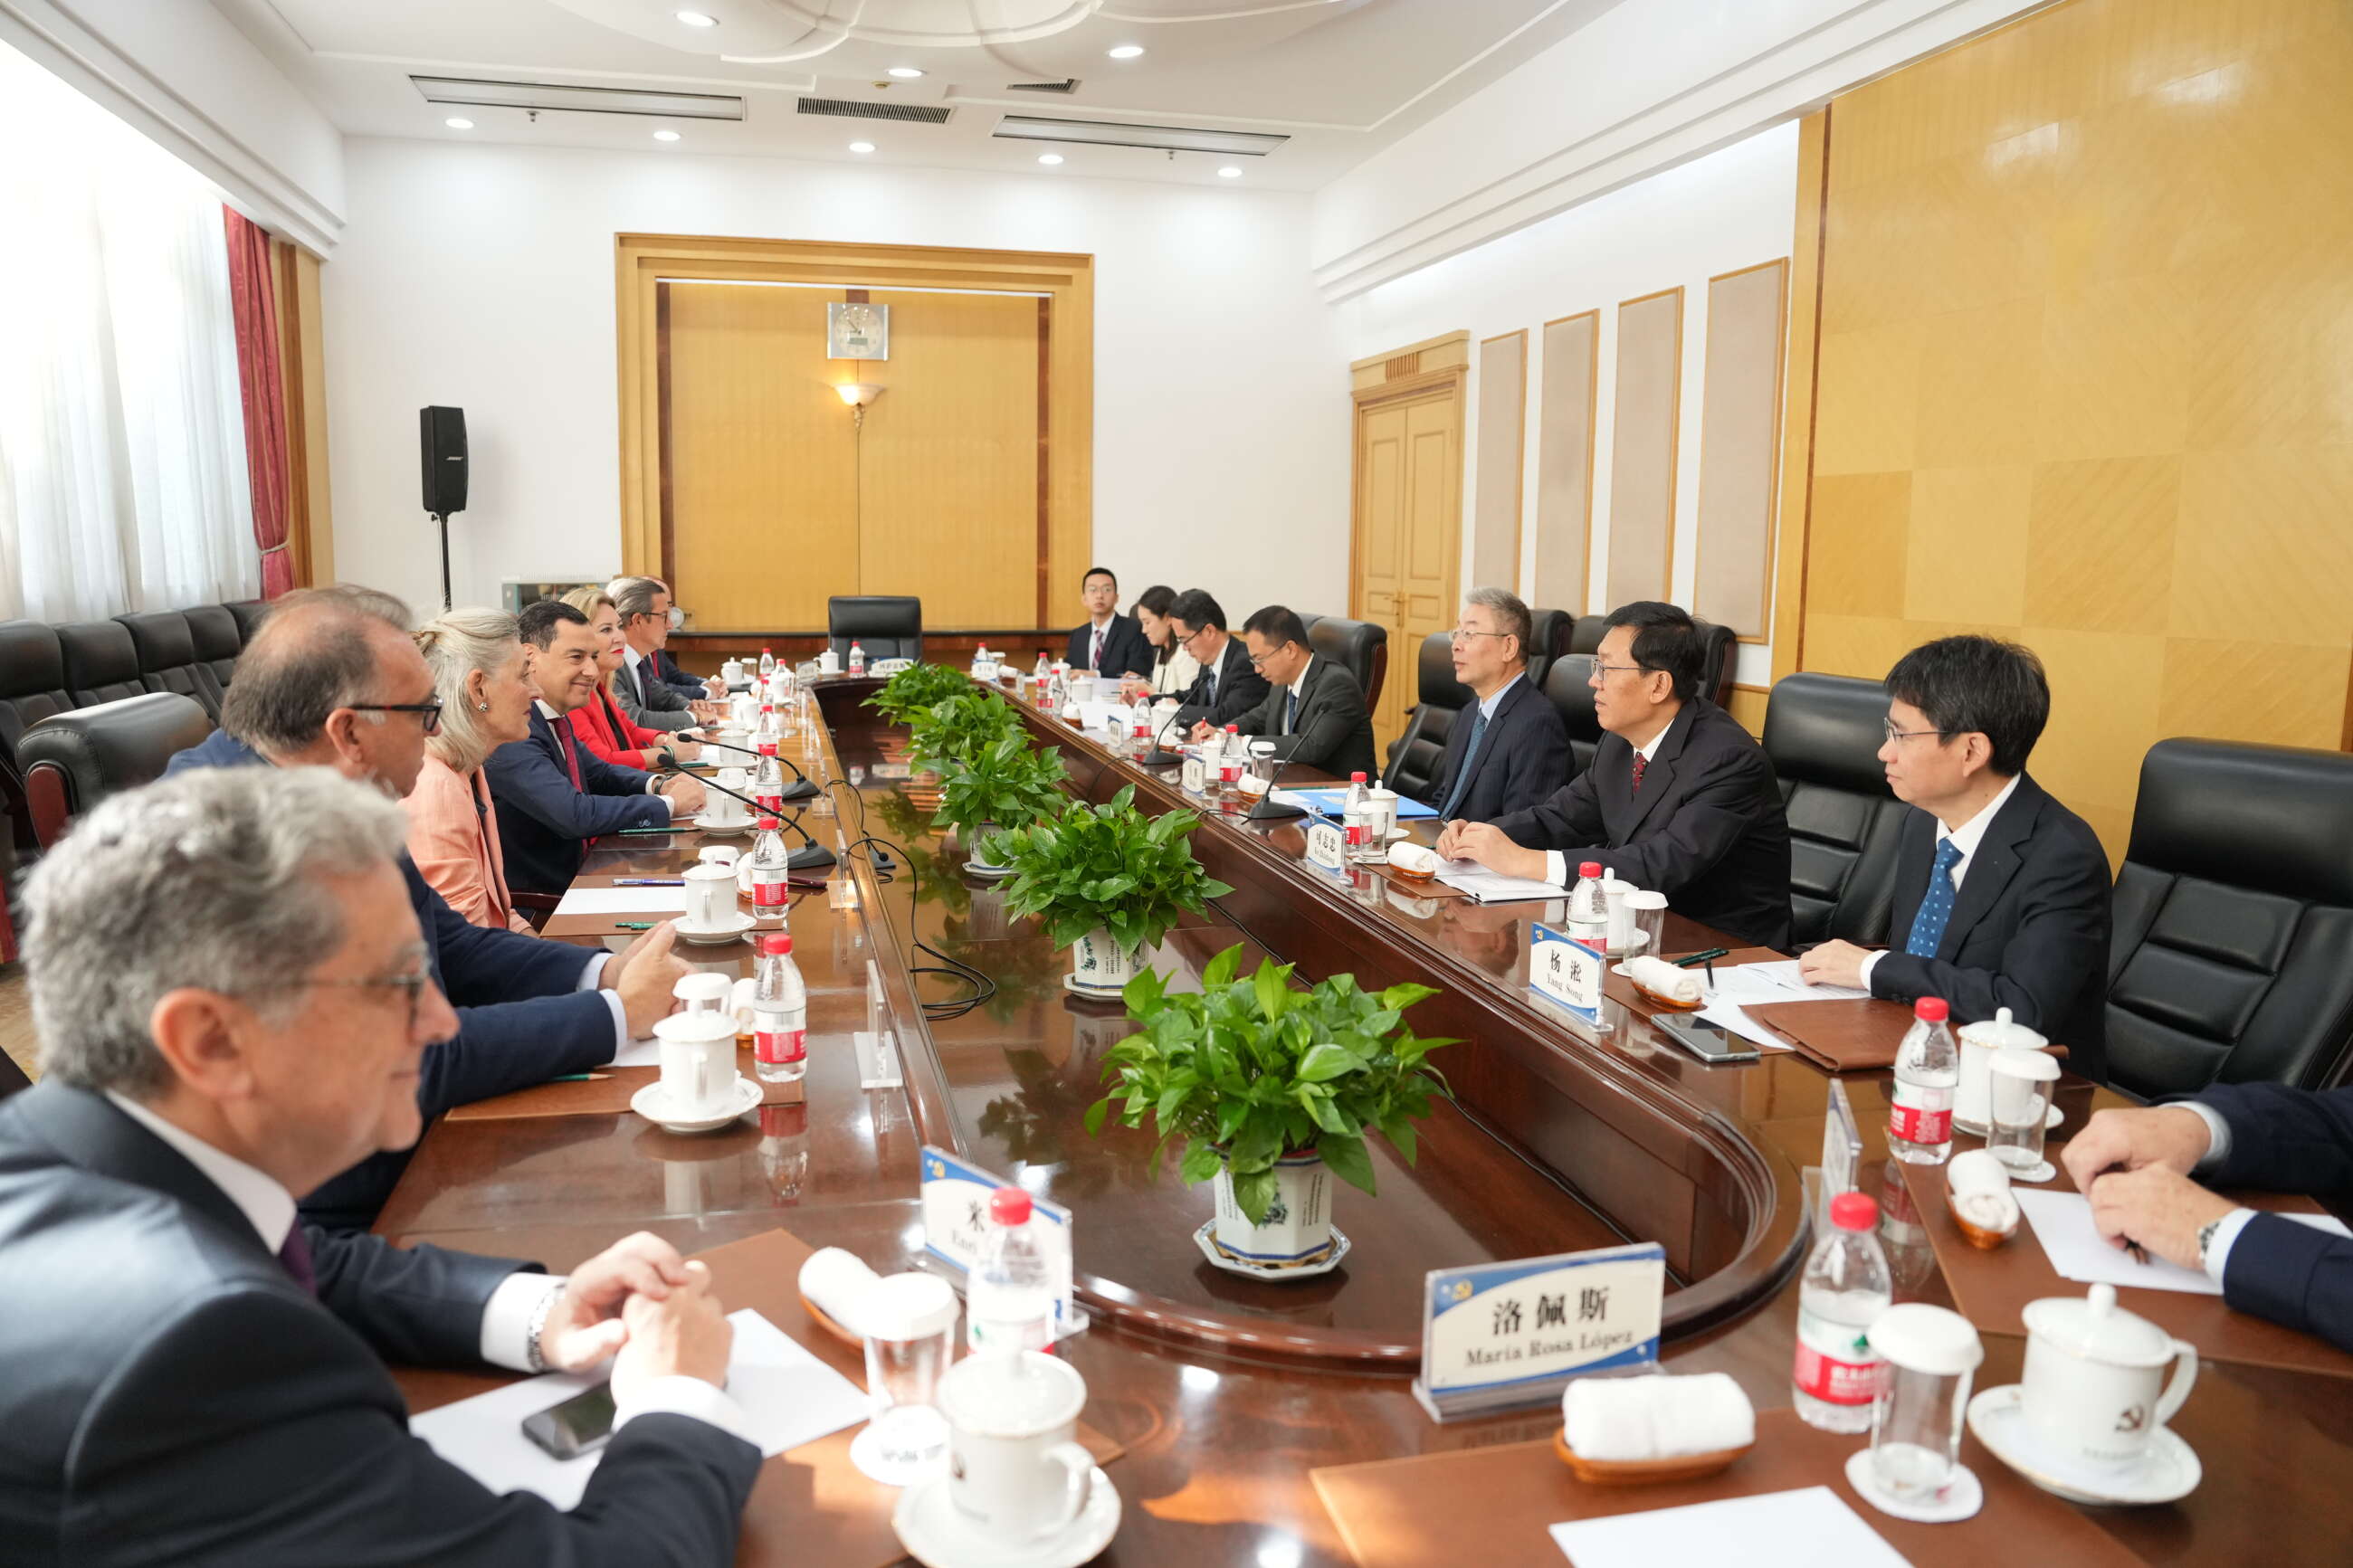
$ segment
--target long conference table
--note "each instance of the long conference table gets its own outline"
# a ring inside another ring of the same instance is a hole
[[[1245,822],[1049,715],[1023,710],[1039,742],[1059,746],[1079,797],[1099,802],[1131,785],[1144,811],[1201,810],[1194,850],[1234,892],[1173,931],[1150,961],[1180,989],[1223,947],[1296,963],[1303,979],[1350,971],[1368,988],[1417,980],[1441,990],[1411,1015],[1418,1032],[1461,1037],[1435,1056],[1456,1092],[1423,1126],[1416,1166],[1375,1140],[1378,1197],[1335,1183],[1335,1223],[1354,1243],[1344,1268],[1314,1281],[1273,1285],[1208,1267],[1191,1240],[1210,1197],[1155,1165],[1145,1133],[1083,1131],[1105,1052],[1129,1032],[1122,1009],[1067,994],[1071,957],[962,867],[962,848],[932,824],[935,787],[906,765],[903,735],[862,704],[876,681],[841,679],[819,684],[820,723],[785,748],[828,791],[800,818],[821,843],[858,826],[905,851],[887,879],[853,854],[854,909],[804,893],[788,918],[810,998],[804,1102],[768,1106],[717,1135],[675,1137],[609,1104],[572,1114],[453,1115],[429,1127],[376,1228],[389,1237],[572,1266],[633,1229],[655,1232],[690,1254],[786,1230],[808,1247],[847,1247],[881,1273],[919,1266],[918,1151],[946,1148],[1073,1211],[1078,1291],[1095,1326],[1064,1348],[1090,1385],[1086,1422],[1124,1451],[1110,1468],[1125,1515],[1104,1563],[1285,1567],[1353,1561],[1310,1469],[1546,1438],[1558,1408],[1440,1425],[1412,1397],[1428,1269],[1645,1240],[1663,1243],[1669,1273],[1663,1353],[1671,1371],[1730,1373],[1763,1413],[1788,1406],[1799,1271],[1809,1239],[1801,1170],[1819,1160],[1831,1078],[1794,1052],[1707,1067],[1664,1040],[1639,1010],[1610,1002],[1614,1030],[1597,1038],[1571,1027],[1527,990],[1528,921],[1561,914],[1543,904],[1481,905],[1360,868],[1335,875],[1305,863],[1300,826]],[[2174,1426],[2202,1461],[2203,1483],[2172,1505],[2080,1510],[2115,1542],[2147,1563],[2344,1563],[2353,1548],[2353,1379],[2210,1358]],[[1899,1299],[1956,1304],[1919,1206],[1884,1152],[1885,1074],[1844,1074],[1867,1146],[1858,1185],[1880,1198]],[[766,1472],[749,1507],[741,1563],[806,1563],[836,1500]],[[604,841],[589,856],[580,884],[680,871],[705,840],[684,832]],[[904,1088],[861,1089],[851,1036],[879,1019],[895,1037]],[[995,995],[956,1016],[927,1016],[922,1004],[966,994],[914,942],[989,975]],[[419,1409],[501,1379],[404,1370],[402,1383]],[[1989,1328],[1978,1387],[2017,1381],[2024,1345]],[[2071,1078],[2057,1096],[2069,1129],[2116,1096]],[[754,950],[744,942],[680,952],[721,973],[749,973]],[[1666,952],[1738,944],[1671,915]],[[1471,1550],[1472,1556],[1559,1561],[1542,1542]],[[619,949],[634,933],[587,930],[568,939]],[[1983,1476],[2000,1462],[1966,1436],[1963,1458]],[[1467,1549],[1479,1521],[1449,1524]]]

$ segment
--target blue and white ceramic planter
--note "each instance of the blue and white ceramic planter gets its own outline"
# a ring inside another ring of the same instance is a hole
[[[1275,1163],[1276,1194],[1263,1223],[1253,1226],[1236,1203],[1228,1171],[1222,1165],[1214,1179],[1216,1208],[1212,1239],[1219,1251],[1260,1271],[1309,1267],[1324,1262],[1333,1247],[1330,1203],[1331,1173],[1316,1154],[1309,1152],[1287,1155]]]

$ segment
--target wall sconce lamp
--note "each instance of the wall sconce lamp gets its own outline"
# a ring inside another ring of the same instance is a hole
[[[851,408],[855,424],[861,427],[866,408],[877,399],[885,389],[881,384],[854,383],[839,384],[835,389],[846,405]]]

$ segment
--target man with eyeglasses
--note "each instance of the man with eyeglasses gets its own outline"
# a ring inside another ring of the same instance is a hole
[[[1484,824],[1456,821],[1442,832],[1437,847],[1443,857],[1473,859],[1504,874],[1567,884],[1578,862],[1594,859],[1636,887],[1666,894],[1673,910],[1754,945],[1785,948],[1790,932],[1790,848],[1785,812],[1774,771],[1753,736],[1699,692],[1704,653],[1699,630],[1688,613],[1670,604],[1637,601],[1611,613],[1589,679],[1603,739],[1587,770],[1536,806]]]
[[[1202,667],[1192,687],[1184,694],[1179,710],[1170,722],[1177,733],[1187,733],[1201,723],[1221,729],[1259,705],[1268,696],[1269,683],[1251,665],[1243,645],[1225,632],[1226,617],[1217,600],[1204,590],[1193,589],[1179,595],[1170,606],[1171,635]]]
[[[690,700],[724,700],[728,694],[724,680],[718,677],[698,678],[684,670],[668,648],[668,637],[684,628],[686,614],[670,595],[669,584],[657,578],[616,577],[606,587],[607,594],[616,599],[617,612],[621,589],[641,580],[650,584],[659,591],[663,634],[659,643],[644,655],[656,679]]]
[[[1560,714],[1526,677],[1534,617],[1524,602],[1505,589],[1483,586],[1468,595],[1451,637],[1451,656],[1455,678],[1473,691],[1476,707],[1454,718],[1429,801],[1443,821],[1489,822],[1536,805],[1556,790],[1571,771],[1567,737]]]
[[[407,633],[409,609],[393,596],[353,585],[299,591],[279,599],[240,655],[215,735],[170,760],[167,777],[204,768],[326,768],[397,800],[413,788],[439,715],[432,675]],[[433,889],[404,852],[399,860],[415,919],[427,940],[432,977],[459,1006],[456,1035],[427,1048],[417,1091],[419,1110],[428,1119],[453,1108],[601,1066],[676,1006],[673,989],[689,967],[670,952],[673,936],[667,921],[617,956],[470,923]],[[405,1168],[407,1152],[377,1152],[304,1195],[303,1214],[316,1224],[361,1229],[370,1225]]]
[[[613,690],[628,718],[642,728],[680,731],[722,716],[721,707],[702,694],[687,692],[661,678],[655,661],[666,647],[670,629],[670,607],[667,588],[657,580],[644,577],[617,578],[610,589],[625,641],[623,664],[613,675]]]
[[[44,1079],[0,1107],[0,1536],[14,1564],[404,1563],[470,1568],[521,1563],[719,1568],[733,1561],[741,1512],[762,1462],[741,1408],[723,1392],[733,1337],[706,1268],[649,1234],[629,1236],[559,1279],[522,1262],[321,1229],[298,1219],[295,1197],[379,1152],[406,1149],[420,1134],[419,1081],[426,1057],[459,1022],[432,979],[431,944],[405,895],[400,808],[324,768],[199,769],[101,802],[31,874],[25,962]],[[497,1495],[413,1436],[385,1360],[470,1370],[607,1372],[617,1421],[577,1510],[564,1513],[524,1490]]]
[[[1271,685],[1266,699],[1234,720],[1240,732],[1271,742],[1277,759],[1319,769],[1344,780],[1357,771],[1370,775],[1375,769],[1373,731],[1361,690],[1353,673],[1331,660],[1314,658],[1301,616],[1284,605],[1269,605],[1248,618],[1242,631],[1250,666]],[[1193,726],[1192,738],[1205,741],[1212,727],[1205,720]]]
[[[1893,794],[1911,805],[1899,841],[1888,952],[1872,952],[1846,941],[1827,941],[1802,955],[1801,973],[1810,982],[1854,987],[1901,1003],[1933,994],[1947,1001],[1956,1025],[1992,1018],[1999,1008],[2070,1050],[2070,1069],[2099,1082],[2105,1079],[2105,1010],[2112,882],[2105,853],[2094,830],[2028,776],[2025,763],[2049,717],[2050,692],[2041,661],[2025,647],[1967,635],[1932,641],[1904,656],[1884,679],[1890,709],[1879,756]]]

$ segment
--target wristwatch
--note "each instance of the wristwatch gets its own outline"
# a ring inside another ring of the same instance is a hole
[[[2199,1266],[2201,1271],[2207,1270],[2210,1250],[2215,1237],[2224,1222],[2230,1216],[2226,1215],[2209,1222],[2199,1229],[2196,1239]]]

